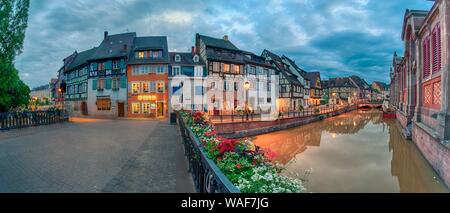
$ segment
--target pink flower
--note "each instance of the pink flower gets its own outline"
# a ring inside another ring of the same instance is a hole
[[[241,169],[241,164],[237,164],[236,167],[237,169]]]

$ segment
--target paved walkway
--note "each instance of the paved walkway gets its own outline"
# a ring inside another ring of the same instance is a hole
[[[167,120],[156,120],[152,121],[144,120],[111,120],[76,118],[69,123],[51,125],[4,132],[0,132],[0,192],[195,192],[191,177],[187,170],[187,164],[181,143],[178,127],[173,125],[169,125]]]

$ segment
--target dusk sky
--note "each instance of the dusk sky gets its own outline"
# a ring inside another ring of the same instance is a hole
[[[373,80],[389,82],[389,70],[394,50],[402,54],[401,28],[405,9],[431,9],[432,2],[424,0],[336,0],[244,1],[178,1],[164,0],[160,1],[138,0],[31,0],[29,20],[23,54],[16,59],[16,66],[20,72],[20,76],[31,88],[48,83],[51,77],[56,77],[57,71],[62,65],[62,59],[77,50],[79,52],[101,44],[104,30],[112,34],[128,32],[136,32],[138,36],[164,35],[168,37],[170,51],[189,51],[194,44],[195,33],[218,37],[225,35],[239,48],[260,55],[263,49],[268,49],[278,54],[283,54],[295,60],[298,65],[308,71],[320,71],[323,78],[352,75],[356,74],[366,79],[370,84]]]

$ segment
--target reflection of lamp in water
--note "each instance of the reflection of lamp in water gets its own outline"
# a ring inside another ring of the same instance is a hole
[[[331,134],[332,138],[336,138],[336,134],[334,133]]]

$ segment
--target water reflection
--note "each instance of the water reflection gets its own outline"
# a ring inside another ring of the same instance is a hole
[[[276,159],[287,167],[287,176],[291,172],[302,173],[306,170],[312,170],[306,185],[310,191],[315,192],[450,192],[422,156],[420,152],[411,141],[405,141],[393,119],[384,119],[379,111],[355,111],[319,122],[291,129],[258,136],[253,139],[257,145],[269,148],[279,154]]]

